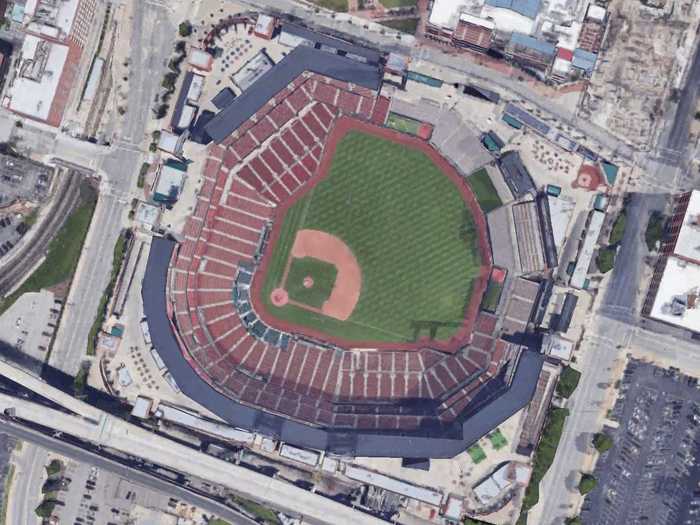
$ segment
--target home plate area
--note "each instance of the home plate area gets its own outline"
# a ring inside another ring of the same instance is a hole
[[[360,268],[351,250],[338,238],[328,233],[316,230],[299,230],[297,234],[283,275],[281,287],[273,290],[271,299],[275,306],[283,306],[289,304],[314,312],[343,321],[350,317],[359,299],[362,281]],[[281,304],[278,299],[286,294],[286,301]]]

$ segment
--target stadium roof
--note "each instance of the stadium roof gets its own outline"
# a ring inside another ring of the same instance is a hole
[[[277,93],[287,86],[295,78],[305,71],[309,71],[339,80],[353,83],[374,90],[378,90],[381,82],[381,73],[378,66],[364,64],[345,57],[305,46],[299,46],[292,51],[224,109],[207,125],[206,130],[215,142],[221,142],[255,113]]]
[[[223,109],[229,105],[235,100],[236,96],[232,89],[229,87],[224,87],[213,97],[211,101],[214,106],[219,110]]]
[[[509,9],[526,17],[533,19],[535,19],[539,13],[541,1],[539,0],[486,0],[485,3],[493,7],[500,8]]]
[[[512,150],[503,154],[499,160],[498,165],[503,177],[511,192],[514,198],[518,199],[528,193],[535,190],[535,185],[528,171],[522,162],[520,155],[517,151]]]
[[[153,238],[142,287],[144,310],[153,343],[175,381],[184,394],[235,426],[275,437],[293,445],[359,456],[388,457],[451,458],[461,452],[529,403],[533,396],[543,362],[543,355],[525,349],[521,355],[509,386],[497,378],[497,396],[489,398],[476,410],[442,427],[402,433],[338,430],[314,427],[243,405],[217,391],[199,375],[183,354],[168,316],[166,290],[169,264],[176,242],[162,238]]]

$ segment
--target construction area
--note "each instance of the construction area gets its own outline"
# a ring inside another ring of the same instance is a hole
[[[579,115],[609,130],[617,136],[626,138],[631,145],[645,149],[653,144],[668,100],[673,99],[683,80],[685,70],[691,56],[700,18],[700,8],[691,1],[669,0],[657,2],[640,2],[636,0],[624,0],[611,6],[608,31],[602,46],[597,66],[580,106]]]

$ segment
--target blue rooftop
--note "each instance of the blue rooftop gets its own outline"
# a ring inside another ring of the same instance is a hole
[[[575,68],[581,69],[590,74],[593,70],[597,59],[597,54],[589,52],[582,49],[578,48],[574,50],[572,64]]]
[[[554,45],[548,42],[520,33],[514,32],[511,37],[510,44],[519,46],[534,50],[544,55],[552,56],[556,53],[556,49]]]
[[[540,9],[541,0],[486,0],[486,4],[493,7],[509,9],[531,19],[535,19]]]

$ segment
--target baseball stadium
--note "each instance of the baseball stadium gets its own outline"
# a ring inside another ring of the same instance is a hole
[[[338,452],[369,456],[452,457],[528,403],[534,391],[541,361],[536,354],[500,338],[500,319],[479,309],[493,264],[485,217],[463,176],[423,137],[387,127],[391,99],[381,94],[383,58],[373,51],[345,44],[341,51],[298,46],[206,125],[212,139],[196,204],[179,240],[154,239],[143,285],[144,308],[153,341],[182,391],[235,426],[271,434],[290,443]]]

